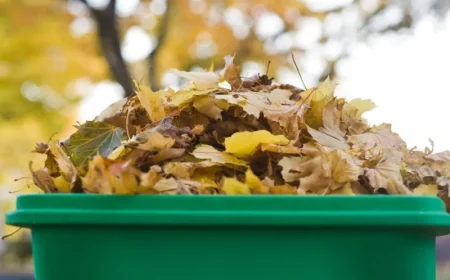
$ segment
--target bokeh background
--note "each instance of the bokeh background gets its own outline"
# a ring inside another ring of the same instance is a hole
[[[281,83],[288,83],[303,88],[291,57],[292,51],[308,88],[329,76],[339,82],[337,95],[349,98],[371,98],[379,107],[365,115],[371,124],[386,122],[412,147],[425,148],[433,139],[435,152],[450,149],[448,70],[450,63],[450,0],[165,0],[0,0],[0,235],[12,233],[16,229],[4,225],[4,213],[12,208],[17,194],[38,191],[27,177],[29,160],[38,166],[43,158],[31,152],[35,144],[53,137],[64,138],[74,131],[73,124],[92,119],[107,105],[133,93],[133,79],[150,85],[152,89],[178,88],[185,82],[167,71],[171,68],[193,71],[206,71],[212,64],[217,71],[224,66],[223,56],[236,53],[235,63],[241,65],[242,77],[266,72],[269,60],[268,74]],[[23,230],[0,242],[0,275],[33,275],[29,231]],[[438,242],[438,279],[450,279],[450,240],[442,237]]]

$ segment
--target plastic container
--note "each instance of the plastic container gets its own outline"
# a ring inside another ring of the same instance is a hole
[[[158,280],[190,279],[195,280],[328,280],[332,279],[359,280],[428,280],[435,280],[435,236],[450,233],[450,219],[441,200],[435,197],[395,196],[170,196],[143,195],[134,196],[70,194],[40,194],[19,196],[16,210],[7,214],[7,224],[31,228],[36,280],[135,280],[139,279]]]

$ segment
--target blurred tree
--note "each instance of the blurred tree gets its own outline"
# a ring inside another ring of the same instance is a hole
[[[151,45],[148,49],[147,61],[148,65],[144,65],[143,58],[132,61],[128,64],[131,68],[135,78],[143,79],[142,72],[148,72],[147,81],[154,90],[161,87],[165,73],[169,68],[190,69],[195,67],[208,68],[211,63],[222,65],[224,56],[231,53],[237,53],[236,62],[252,61],[264,65],[270,60],[273,74],[280,69],[293,71],[293,65],[289,55],[292,50],[300,59],[305,56],[310,59],[316,59],[316,67],[311,72],[306,63],[300,63],[301,70],[310,76],[310,81],[315,82],[329,75],[334,76],[337,61],[346,55],[352,44],[365,40],[372,35],[409,28],[417,18],[424,14],[437,11],[442,14],[449,7],[449,1],[441,1],[431,0],[426,4],[415,3],[407,0],[361,0],[339,5],[339,1],[310,1],[286,0],[282,2],[269,0],[223,0],[184,0],[180,1],[162,0],[129,1],[127,15],[118,17],[120,28],[126,34],[137,28],[145,31],[151,37],[143,38],[141,42],[150,41]],[[128,73],[126,64],[121,63],[122,59],[121,52],[117,49],[113,60],[108,52],[104,52],[113,73]],[[103,18],[96,16],[97,9],[90,7],[88,0],[80,0],[89,7],[97,24],[101,41],[105,40],[102,28],[108,22]],[[110,1],[102,11],[111,13],[110,19],[118,8],[115,1]],[[127,94],[131,94],[128,78],[116,78],[126,90]]]

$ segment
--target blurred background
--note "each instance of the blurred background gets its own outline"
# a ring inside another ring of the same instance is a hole
[[[434,141],[434,150],[439,152],[450,148],[449,110],[450,92],[447,86],[450,61],[450,0],[184,0],[0,0],[0,235],[10,234],[17,229],[4,225],[4,213],[13,207],[17,193],[36,192],[29,179],[14,180],[28,175],[28,164],[31,159],[37,167],[43,159],[38,155],[31,153],[36,143],[47,140],[51,137],[64,138],[74,131],[73,125],[93,118],[109,104],[132,93],[134,79],[150,85],[152,89],[179,88],[185,82],[167,71],[171,68],[193,71],[206,71],[213,64],[216,71],[224,66],[223,56],[236,53],[235,63],[241,66],[243,77],[265,72],[270,61],[268,74],[281,83],[288,83],[303,88],[291,57],[292,51],[308,88],[329,76],[340,83],[336,95],[349,98],[371,98],[379,107],[365,115],[371,124],[390,123],[411,148],[415,146],[421,149],[430,145],[429,138]],[[33,274],[29,231],[22,230],[0,242],[0,275],[22,277]],[[450,279],[450,239],[441,237],[437,242],[439,279]]]

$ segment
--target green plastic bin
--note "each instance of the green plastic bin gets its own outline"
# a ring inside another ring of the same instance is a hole
[[[84,194],[39,194],[19,196],[16,210],[7,214],[7,224],[31,228],[36,280],[135,280],[139,279],[158,280],[251,280],[329,280],[333,279],[352,280],[428,280],[435,280],[435,237],[450,232],[450,219],[441,200],[435,197],[395,196],[186,196],[145,195],[131,196]]]

